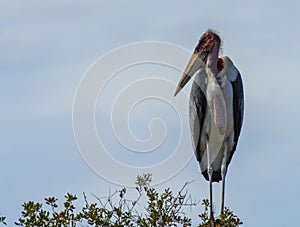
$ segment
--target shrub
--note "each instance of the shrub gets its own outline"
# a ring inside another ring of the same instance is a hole
[[[190,183],[185,183],[179,192],[175,194],[169,188],[165,189],[162,193],[158,193],[156,189],[151,186],[151,174],[145,174],[142,176],[138,176],[136,182],[136,188],[137,196],[133,201],[126,198],[127,189],[125,188],[118,190],[106,197],[102,198],[95,196],[97,203],[89,203],[85,194],[83,194],[85,205],[77,212],[74,203],[77,199],[77,196],[69,193],[65,194],[65,199],[62,210],[59,210],[57,201],[59,200],[54,197],[45,198],[45,204],[32,201],[26,202],[22,205],[23,209],[21,216],[14,225],[27,227],[36,226],[48,227],[67,226],[75,227],[76,226],[95,226],[124,227],[151,227],[174,226],[192,226],[191,218],[187,217],[184,211],[184,207],[192,207],[198,205],[198,201],[192,200],[191,196],[187,196],[186,186]],[[216,227],[234,227],[243,224],[240,220],[233,212],[226,208],[223,214],[215,220]],[[209,205],[208,200],[203,200],[204,211],[199,215],[201,222],[197,227],[206,227],[210,226],[210,222],[208,213]],[[139,212],[136,204],[140,205],[142,197],[148,201],[144,208],[144,212]],[[0,216],[0,222],[6,226],[5,217]]]

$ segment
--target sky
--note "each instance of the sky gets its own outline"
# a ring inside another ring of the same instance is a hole
[[[111,168],[105,163],[99,163],[100,168],[95,171],[97,162],[90,164],[80,146],[72,118],[72,110],[78,90],[90,71],[103,57],[118,57],[118,51],[130,44],[148,42],[162,43],[173,50],[179,51],[182,55],[168,57],[169,52],[159,52],[166,60],[179,59],[182,68],[187,60],[188,53],[192,52],[200,36],[209,28],[217,29],[223,40],[223,55],[229,55],[242,74],[245,93],[245,119],[238,147],[227,173],[226,203],[244,222],[244,226],[298,226],[300,177],[299,129],[300,123],[298,115],[300,109],[298,100],[300,94],[298,73],[300,45],[299,9],[300,3],[296,1],[225,1],[221,2],[199,1],[176,2],[172,1],[47,1],[0,1],[0,98],[1,102],[0,121],[0,214],[6,216],[10,226],[20,215],[22,203],[29,200],[42,201],[44,197],[55,196],[62,200],[65,193],[71,192],[81,196],[83,191],[87,194],[106,195],[110,189],[122,187],[121,182],[131,182],[132,169],[136,169],[138,174],[145,167],[169,161],[179,140],[183,140],[188,161],[184,167],[176,170],[173,175],[168,175],[156,186],[160,189],[170,187],[175,191],[179,190],[186,181],[195,181],[188,186],[188,192],[198,199],[208,198],[208,185],[200,173],[198,164],[192,155],[189,134],[180,128],[180,123],[186,124],[185,116],[177,115],[175,108],[178,104],[183,112],[189,108],[182,95],[172,104],[154,98],[141,101],[132,111],[127,123],[115,132],[124,135],[125,142],[130,139],[127,129],[136,137],[140,149],[144,148],[141,144],[153,138],[160,143],[151,152],[132,151],[121,143],[122,138],[116,136],[112,128],[124,123],[124,116],[120,114],[126,107],[126,99],[121,104],[116,115],[112,113],[112,104],[117,103],[115,97],[123,98],[121,91],[130,91],[130,85],[137,81],[146,82],[145,78],[160,78],[160,83],[142,84],[144,89],[135,88],[134,96],[151,89],[155,98],[163,80],[177,82],[180,77],[180,71],[169,66],[157,64],[142,64],[123,69],[105,84],[95,84],[100,87],[106,85],[102,95],[98,93],[95,109],[95,129],[110,157],[120,163],[136,167],[122,173],[112,168],[115,175],[120,178],[109,179],[106,172],[101,173],[101,168]],[[118,62],[112,58],[105,66],[109,68],[141,56],[130,51]],[[160,168],[164,174],[176,167],[177,163],[166,162]],[[220,184],[214,184],[216,210],[219,206]],[[196,219],[202,207],[196,207],[188,214]],[[189,85],[183,91],[189,93]],[[98,78],[107,78],[105,73]],[[155,147],[154,143],[145,147]]]

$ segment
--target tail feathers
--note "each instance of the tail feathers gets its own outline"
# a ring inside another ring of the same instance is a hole
[[[221,171],[215,172],[217,171],[214,171],[212,177],[212,182],[218,182],[222,180],[221,175]],[[207,181],[209,181],[209,177],[208,172],[207,170],[203,171],[202,170],[202,174]]]

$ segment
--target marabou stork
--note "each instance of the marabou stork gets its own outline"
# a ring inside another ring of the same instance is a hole
[[[183,88],[193,75],[195,76],[190,95],[189,114],[193,149],[200,166],[201,171],[206,180],[209,181],[210,189],[210,218],[214,224],[212,192],[212,182],[222,181],[221,214],[224,210],[225,178],[228,166],[236,149],[243,121],[244,101],[243,87],[241,75],[228,56],[219,56],[219,52],[221,44],[221,40],[218,34],[214,31],[210,29],[202,35],[196,48],[179,82],[174,97]]]

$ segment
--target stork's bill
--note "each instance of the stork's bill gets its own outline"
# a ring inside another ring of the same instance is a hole
[[[180,91],[187,83],[191,78],[194,74],[195,75],[198,70],[204,67],[207,63],[209,64],[208,59],[209,61],[208,56],[211,51],[212,53],[214,49],[218,49],[219,49],[221,40],[220,40],[219,36],[209,30],[201,37],[197,46],[196,47],[194,52],[187,65],[179,82],[178,83],[174,96],[176,96]],[[213,47],[217,45],[218,48]]]

